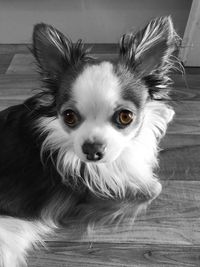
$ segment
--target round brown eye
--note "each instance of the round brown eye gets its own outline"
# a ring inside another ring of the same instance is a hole
[[[122,110],[121,112],[120,110],[119,117],[119,121],[121,124],[126,126],[126,125],[130,124],[133,120],[133,113],[131,111],[127,110]]]
[[[78,121],[78,117],[76,113],[72,110],[67,110],[63,113],[64,121],[68,126],[72,126],[76,125]]]

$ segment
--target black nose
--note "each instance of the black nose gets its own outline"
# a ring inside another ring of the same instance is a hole
[[[106,146],[105,144],[94,142],[86,141],[82,146],[82,150],[85,155],[86,155],[87,159],[93,161],[97,161],[103,158]]]

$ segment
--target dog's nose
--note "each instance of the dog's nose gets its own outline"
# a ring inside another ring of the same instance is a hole
[[[97,161],[103,158],[106,146],[105,144],[94,142],[86,141],[82,146],[82,150],[84,154],[85,154],[88,160],[93,161]]]

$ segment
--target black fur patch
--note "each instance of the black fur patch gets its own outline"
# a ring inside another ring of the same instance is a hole
[[[120,81],[121,93],[123,99],[133,102],[133,103],[138,109],[142,107],[145,102],[147,98],[147,90],[143,83],[142,83],[140,79],[135,76],[133,72],[132,72],[125,66],[121,64],[118,64],[115,68],[115,73],[118,77]]]
[[[31,112],[22,104],[8,108],[0,113],[0,194],[0,213],[6,215],[27,218],[38,218],[41,211],[56,194],[65,194],[66,198],[72,195],[76,195],[77,203],[79,199],[78,195],[82,195],[79,190],[72,189],[63,184],[60,177],[51,161],[46,161],[45,165],[42,164],[40,158],[40,148],[42,140],[35,132],[33,125],[38,115],[37,113]]]

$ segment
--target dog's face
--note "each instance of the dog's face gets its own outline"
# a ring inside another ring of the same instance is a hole
[[[82,161],[99,163],[112,162],[116,160],[125,148],[130,147],[130,143],[140,132],[143,121],[146,105],[157,98],[163,99],[165,94],[163,87],[167,87],[168,79],[166,74],[170,64],[169,58],[175,46],[173,25],[172,24],[170,18],[162,18],[153,21],[149,24],[141,31],[135,34],[127,34],[122,37],[120,44],[120,51],[119,60],[115,63],[107,61],[100,62],[95,61],[82,46],[81,42],[74,44],[62,34],[52,27],[45,24],[40,24],[35,26],[33,38],[34,42],[34,54],[38,62],[45,81],[47,85],[46,93],[51,96],[51,100],[49,104],[49,110],[52,109],[56,112],[57,119],[62,129],[62,134],[66,134],[66,140],[70,141],[70,147],[75,155]]]
[[[73,148],[76,155],[83,161],[107,162],[114,161],[120,154],[123,149],[129,145],[129,141],[136,135],[142,121],[142,110],[145,102],[148,96],[145,86],[127,71],[123,74],[120,65],[116,66],[109,62],[102,62],[98,64],[86,64],[81,71],[70,85],[70,88],[65,88],[69,85],[66,80],[69,77],[64,77],[60,87],[60,94],[58,94],[63,96],[59,99],[59,118],[63,128],[73,144]]]

